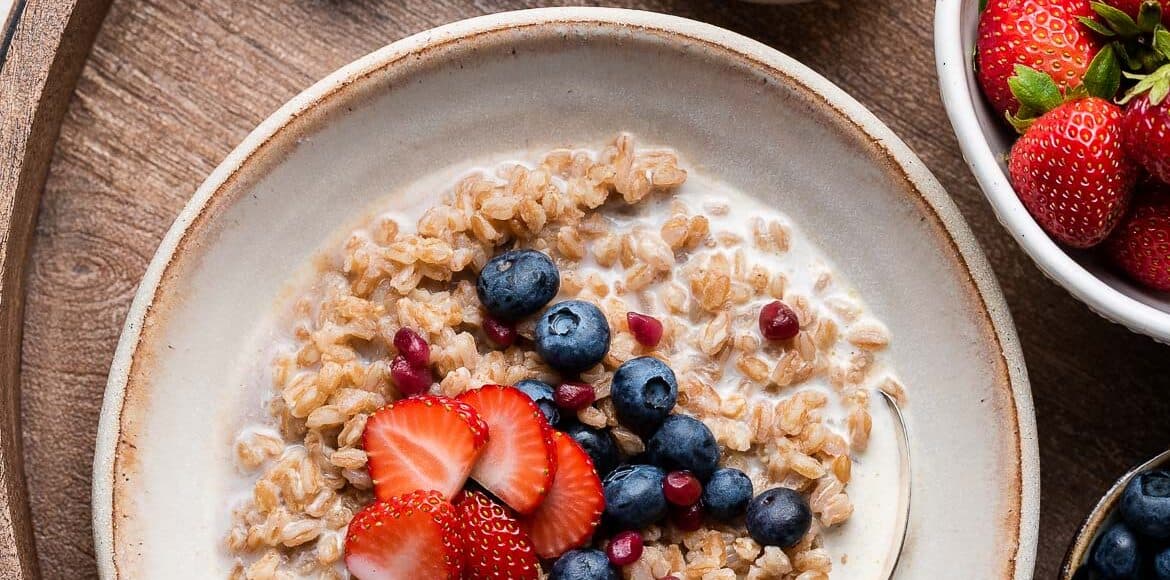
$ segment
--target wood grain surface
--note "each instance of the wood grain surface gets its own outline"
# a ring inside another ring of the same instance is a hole
[[[395,39],[453,20],[485,13],[550,4],[520,0],[433,1],[285,0],[116,0],[102,29],[69,108],[46,187],[30,265],[23,348],[25,458],[41,569],[48,578],[86,578],[94,575],[89,508],[90,461],[106,374],[131,296],[159,240],[196,186],[247,132],[291,96],[334,69]],[[1166,447],[1170,439],[1170,350],[1099,318],[1043,277],[999,226],[962,160],[939,98],[932,56],[932,0],[824,1],[810,5],[769,7],[725,1],[638,0],[604,3],[672,13],[716,24],[765,42],[801,60],[856,96],[909,143],[952,193],[993,263],[1015,316],[1029,366],[1038,413],[1043,472],[1043,506],[1037,578],[1052,578],[1074,527],[1110,482],[1127,467]]]
[[[108,2],[34,1],[18,5],[30,19],[21,22],[13,4],[0,6],[0,136],[0,577],[9,580],[36,579],[37,563],[23,477],[23,455],[20,428],[20,352],[26,260],[43,187],[62,118]]]

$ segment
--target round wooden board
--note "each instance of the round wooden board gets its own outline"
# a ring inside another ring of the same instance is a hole
[[[296,93],[334,69],[386,43],[439,24],[484,13],[551,4],[518,0],[362,1],[119,0],[114,2],[70,103],[50,171],[31,254],[24,319],[22,400],[24,453],[40,567],[46,577],[79,578],[94,576],[89,510],[90,461],[105,379],[129,301],[159,240],[197,185],[258,122]],[[810,65],[857,97],[906,140],[954,196],[995,266],[1014,314],[1031,371],[1039,423],[1043,473],[1043,505],[1037,577],[1053,577],[1075,525],[1117,474],[1170,443],[1170,350],[1100,319],[1044,278],[999,226],[964,164],[939,99],[932,55],[932,0],[824,1],[808,5],[768,7],[721,0],[635,0],[602,4],[662,11],[710,22],[763,41]]]

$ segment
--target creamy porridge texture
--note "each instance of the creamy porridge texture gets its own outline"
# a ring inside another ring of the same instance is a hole
[[[687,173],[670,150],[637,150],[625,134],[600,151],[555,150],[529,164],[508,164],[462,179],[411,225],[402,215],[384,214],[353,234],[323,265],[311,288],[291,306],[290,346],[271,360],[273,388],[266,424],[244,429],[235,441],[238,465],[252,482],[250,495],[233,508],[226,549],[237,561],[232,578],[345,577],[344,552],[347,525],[375,496],[362,436],[370,416],[401,397],[404,376],[392,368],[399,329],[412,328],[429,346],[426,379],[430,393],[452,397],[487,384],[512,385],[529,378],[555,385],[573,379],[593,386],[593,401],[575,412],[580,425],[607,429],[624,459],[646,453],[647,435],[620,423],[610,394],[615,371],[625,362],[645,355],[665,361],[677,378],[677,413],[701,419],[719,445],[719,466],[739,469],[750,477],[753,496],[778,486],[798,491],[813,513],[811,528],[792,547],[761,546],[738,521],[722,523],[709,518],[688,532],[669,519],[642,529],[642,556],[619,570],[625,578],[732,578],[802,580],[826,579],[843,556],[826,546],[826,534],[847,523],[855,510],[847,489],[857,459],[863,457],[871,434],[870,402],[876,388],[903,399],[905,390],[882,358],[890,336],[794,223],[772,208]],[[612,334],[602,362],[572,377],[549,368],[533,348],[538,313],[515,322],[516,343],[501,349],[498,328],[487,328],[474,277],[491,258],[506,248],[535,249],[550,256],[560,273],[559,291],[552,302],[580,299],[600,307]],[[800,326],[795,338],[770,341],[760,333],[761,310],[778,299],[790,308]],[[653,348],[639,342],[627,321],[629,312],[646,314],[662,324],[661,338]],[[603,548],[609,536],[599,531],[593,545]]]

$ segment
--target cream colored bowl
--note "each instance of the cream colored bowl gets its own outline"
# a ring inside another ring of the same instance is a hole
[[[523,154],[559,146],[596,145],[625,129],[644,142],[672,145],[693,168],[782,209],[828,254],[895,335],[888,356],[911,391],[907,414],[915,472],[912,484],[893,473],[872,474],[886,487],[854,482],[858,513],[840,531],[857,543],[892,543],[894,533],[863,517],[868,510],[897,500],[896,486],[912,485],[914,506],[900,578],[946,578],[959,569],[969,578],[1030,578],[1036,545],[1039,472],[1032,403],[1024,366],[1008,312],[990,268],[950,199],[913,153],[855,100],[799,63],[755,41],[706,24],[645,12],[579,8],[505,13],[454,23],[394,43],[337,71],[298,96],[261,124],[203,183],[162,243],[135,297],[110,375],[95,457],[93,510],[97,560],[105,578],[224,578],[231,566],[222,549],[235,473],[230,440],[245,411],[247,373],[269,338],[259,334],[291,280],[348,224],[376,205],[404,203],[407,186],[484,156]],[[873,578],[880,559],[836,559],[837,578]],[[875,402],[875,437],[893,437],[889,416]]]

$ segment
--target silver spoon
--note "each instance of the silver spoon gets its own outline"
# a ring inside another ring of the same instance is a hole
[[[879,389],[878,391],[891,409],[897,428],[897,434],[901,458],[900,478],[906,483],[900,486],[899,501],[900,509],[895,527],[898,532],[888,560],[887,570],[883,577],[889,579],[894,577],[903,552],[908,534],[911,498],[912,478],[909,438],[905,418],[896,400],[889,394]]]

